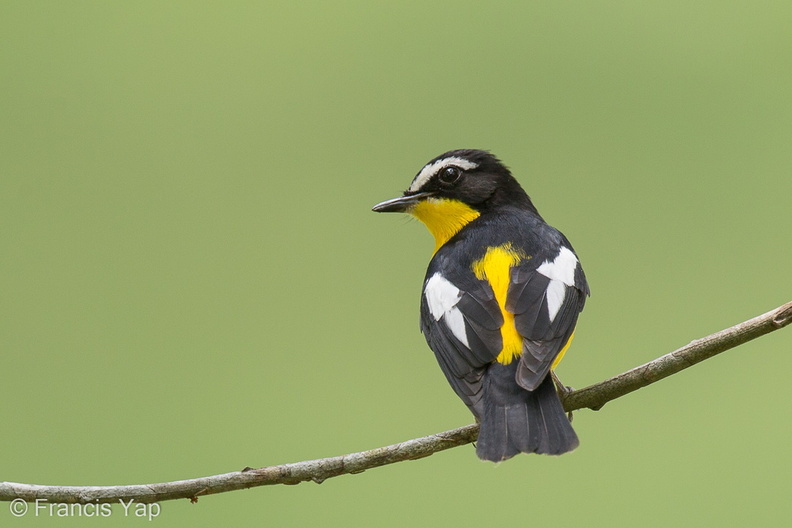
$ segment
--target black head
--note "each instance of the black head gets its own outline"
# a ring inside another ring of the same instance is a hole
[[[529,209],[537,213],[528,196],[511,174],[507,167],[495,156],[485,150],[463,149],[449,151],[433,159],[420,170],[403,196],[377,205],[373,210],[381,212],[402,211],[421,200],[429,197],[461,201],[477,211],[483,213],[499,206],[510,205]]]

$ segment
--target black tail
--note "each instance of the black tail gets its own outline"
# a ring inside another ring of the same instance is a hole
[[[556,391],[552,377],[548,374],[535,391],[528,391],[518,386],[515,380],[517,361],[513,361],[510,365],[492,364],[485,374],[483,393],[484,402],[476,451],[480,459],[498,462],[508,459],[521,452],[559,455],[577,448],[579,442]]]

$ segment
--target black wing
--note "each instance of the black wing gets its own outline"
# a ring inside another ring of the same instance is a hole
[[[446,271],[435,271],[431,268],[424,286],[421,308],[421,329],[434,353],[443,372],[454,390],[477,417],[481,416],[482,409],[480,404],[481,396],[482,378],[487,366],[497,357],[502,347],[501,329],[503,317],[490,285],[479,280],[471,273],[455,273]],[[445,310],[440,309],[428,300],[443,293]]]
[[[573,251],[565,245],[558,250],[557,255],[541,262],[531,261],[513,268],[511,272],[511,281],[507,294],[506,310],[514,314],[515,327],[523,339],[523,351],[517,373],[517,381],[523,388],[533,391],[538,387],[547,374],[557,356],[568,343],[575,328],[579,314],[582,310],[589,292],[584,273]]]

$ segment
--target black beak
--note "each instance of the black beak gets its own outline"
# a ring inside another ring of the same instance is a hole
[[[405,212],[412,206],[424,199],[433,195],[431,192],[420,192],[418,193],[404,196],[384,201],[375,205],[371,210],[375,212]]]

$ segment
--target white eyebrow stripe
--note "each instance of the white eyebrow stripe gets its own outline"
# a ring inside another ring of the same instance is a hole
[[[422,168],[409,187],[408,192],[415,192],[422,188],[432,176],[448,166],[455,166],[465,170],[469,170],[477,168],[478,164],[459,157],[453,156],[438,160],[434,163],[428,164]]]

